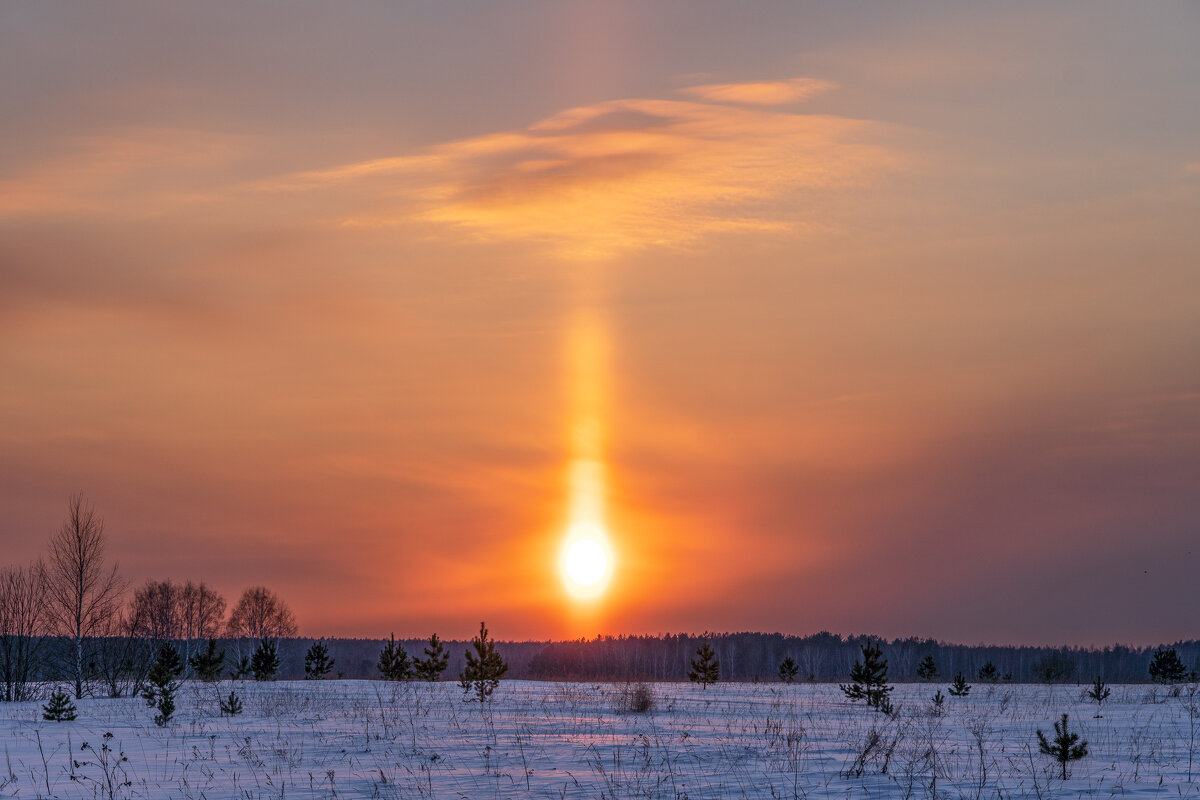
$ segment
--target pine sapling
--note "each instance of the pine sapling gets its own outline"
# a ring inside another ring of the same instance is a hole
[[[1101,677],[1097,676],[1091,689],[1088,691],[1086,696],[1097,703],[1097,712],[1094,718],[1102,718],[1100,712],[1103,702],[1112,694],[1110,689]]]
[[[950,695],[958,697],[963,697],[968,696],[972,687],[967,683],[964,676],[960,672],[955,675],[953,683],[948,690]]]
[[[1068,779],[1068,764],[1072,761],[1082,759],[1088,755],[1088,743],[1080,740],[1079,735],[1068,730],[1068,715],[1064,713],[1060,722],[1055,723],[1055,737],[1052,744],[1046,737],[1041,730],[1037,730],[1037,737],[1040,753],[1054,757],[1058,761],[1061,767],[1061,777],[1064,781]]]
[[[304,667],[306,680],[323,680],[333,669],[334,659],[330,658],[328,649],[322,641],[312,643],[305,656]]]
[[[260,682],[273,681],[275,678],[280,665],[280,661],[276,641],[271,638],[263,638],[250,661],[251,671],[255,680]]]
[[[979,669],[977,676],[979,681],[984,682],[995,683],[999,681],[1000,677],[999,669],[989,660],[984,666]]]
[[[1174,648],[1162,647],[1155,652],[1148,669],[1150,678],[1155,682],[1165,684],[1176,684],[1185,682],[1188,677],[1188,671]]]
[[[235,692],[232,690],[227,698],[220,700],[220,708],[222,715],[233,716],[243,713],[243,704],[241,700]]]
[[[467,650],[465,654],[466,665],[460,677],[460,685],[468,692],[473,691],[481,704],[489,698],[498,686],[502,677],[506,674],[508,667],[496,649],[494,640],[490,639],[485,623],[481,622],[480,634],[472,640],[472,646],[475,651]]]
[[[381,652],[377,667],[383,680],[394,681],[405,681],[412,679],[412,667],[408,655],[402,646],[396,643],[393,632],[390,639]]]
[[[217,640],[209,638],[206,649],[202,651],[198,651],[189,658],[188,662],[195,671],[196,676],[203,682],[210,683],[219,680],[225,658],[225,650],[217,651]]]
[[[690,668],[688,674],[690,682],[701,683],[702,689],[706,690],[707,686],[716,683],[719,678],[719,660],[709,642],[706,638],[696,652],[697,657],[690,661]]]
[[[868,707],[889,715],[892,709],[888,697],[894,687],[887,681],[888,661],[882,658],[882,651],[880,646],[868,639],[867,643],[861,646],[862,660],[856,660],[850,671],[851,683],[838,686],[851,701],[865,699]]]
[[[418,680],[430,682],[436,682],[440,680],[440,676],[448,667],[449,656],[437,634],[433,633],[430,639],[430,644],[423,649],[425,659],[413,659],[413,665],[415,674]]]
[[[230,671],[230,678],[233,680],[242,680],[251,675],[252,671],[251,658],[246,655],[242,655]]]
[[[47,704],[43,706],[43,719],[47,721],[74,721],[77,717],[77,709],[71,700],[71,696],[66,692],[57,689],[51,696]]]
[[[147,685],[142,694],[149,708],[154,708],[157,712],[154,718],[155,724],[162,727],[169,723],[176,709],[174,698],[179,686],[178,677],[183,673],[183,662],[178,652],[170,643],[163,644],[154,663],[147,674]]]
[[[792,657],[788,656],[780,664],[778,673],[782,682],[789,684],[794,682],[799,670],[798,666]]]
[[[919,679],[927,682],[935,680],[939,677],[939,671],[932,655],[926,655],[917,667],[916,674]]]

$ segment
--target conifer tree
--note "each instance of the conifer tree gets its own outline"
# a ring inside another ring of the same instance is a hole
[[[1037,730],[1037,737],[1040,753],[1054,757],[1058,761],[1061,767],[1061,777],[1064,781],[1068,779],[1067,767],[1070,761],[1081,759],[1088,755],[1088,744],[1085,740],[1081,742],[1078,734],[1069,732],[1068,727],[1068,714],[1063,714],[1060,722],[1055,723],[1055,738],[1052,745],[1041,730]]]
[[[850,683],[839,687],[850,701],[865,699],[868,707],[884,713],[890,713],[891,705],[888,696],[894,688],[888,681],[888,663],[882,656],[881,647],[869,639],[862,647],[862,661],[856,660],[850,672]]]
[[[933,709],[935,714],[941,714],[944,706],[945,698],[940,689],[938,689],[932,699]]]
[[[440,680],[440,676],[448,667],[449,656],[437,634],[433,633],[430,640],[430,644],[423,649],[425,659],[415,658],[413,661],[414,671],[418,680],[433,682]]]
[[[334,660],[329,657],[328,649],[322,641],[312,643],[305,656],[304,667],[306,680],[322,680],[332,671]]]
[[[250,656],[242,655],[230,671],[230,677],[234,680],[242,680],[252,674],[252,666]]]
[[[183,672],[183,662],[178,652],[170,643],[161,646],[155,662],[147,674],[147,686],[142,693],[148,707],[155,708],[157,712],[154,718],[155,724],[161,727],[166,725],[171,719],[176,708],[174,698],[179,685],[177,679]]]
[[[280,665],[276,641],[271,638],[263,638],[252,657],[250,663],[251,671],[255,680],[260,682],[273,681],[275,678]]]
[[[481,704],[490,697],[499,684],[501,678],[506,674],[508,667],[496,649],[494,640],[490,639],[484,622],[481,622],[480,634],[472,640],[472,646],[475,651],[467,650],[465,654],[466,665],[460,677],[460,685],[468,692],[473,691]]]
[[[799,669],[796,663],[792,657],[788,655],[781,663],[779,667],[779,678],[785,683],[789,684],[793,683],[798,673]]]
[[[953,683],[949,689],[950,695],[958,697],[964,697],[968,695],[972,687],[966,681],[964,677],[960,671],[955,677]]]
[[[719,676],[719,661],[708,639],[704,639],[696,652],[697,657],[691,660],[688,675],[690,682],[701,683],[702,689],[706,690],[707,686],[718,682]]]
[[[1188,671],[1176,652],[1174,648],[1160,647],[1154,654],[1148,669],[1150,678],[1155,682],[1165,684],[1175,684],[1185,682],[1188,677]]]
[[[999,681],[1000,675],[999,671],[990,660],[984,666],[980,668],[977,674],[978,680],[985,682],[995,683]]]
[[[47,704],[43,706],[43,719],[47,721],[74,721],[77,717],[77,707],[72,703],[70,695],[66,692],[59,690],[52,694]]]
[[[220,700],[220,708],[222,715],[231,716],[241,714],[243,710],[243,704],[241,700],[235,692],[232,690],[227,698]]]
[[[190,657],[188,662],[195,671],[196,676],[202,681],[208,683],[214,682],[220,679],[220,674],[224,665],[225,653],[224,649],[218,652],[216,640],[209,638],[206,650],[198,651]]]
[[[388,644],[382,649],[377,666],[383,680],[394,681],[405,681],[412,679],[412,667],[408,655],[402,646],[396,643],[393,633]]]
[[[1097,676],[1093,685],[1087,693],[1087,697],[1097,703],[1097,710],[1096,719],[1101,717],[1100,711],[1103,703],[1111,694],[1111,690],[1102,679],[1101,677]]]
[[[926,682],[936,680],[939,676],[938,668],[934,660],[932,655],[926,655],[917,667],[916,674],[919,679]]]

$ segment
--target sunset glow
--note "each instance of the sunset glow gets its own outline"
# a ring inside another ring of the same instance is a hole
[[[803,4],[604,3],[296,5],[287,11],[250,4],[45,3],[6,3],[0,16],[0,104],[8,111],[0,144],[0,542],[11,564],[38,559],[68,495],[83,491],[106,519],[110,554],[132,586],[154,579],[205,581],[228,597],[262,584],[290,602],[302,635],[472,637],[484,618],[497,638],[526,639],[708,630],[867,633],[964,641],[1090,643],[1172,641],[1192,633],[1200,522],[1200,116],[1197,6],[1104,3],[1099,10],[1040,4]]]

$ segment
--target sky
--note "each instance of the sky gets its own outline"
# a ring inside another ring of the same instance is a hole
[[[1147,644],[1195,637],[1200,585],[1200,207],[1200,7],[1192,3],[961,3],[439,2],[402,3],[7,3],[0,8],[0,477],[0,550],[9,564],[39,556],[77,490],[105,517],[109,554],[133,586],[151,579],[204,580],[233,600],[248,585],[267,584],[294,608],[303,635],[469,637],[482,619],[505,640],[709,630],[926,636],[966,643]],[[601,536],[612,566],[599,590],[580,597],[562,577],[562,551],[582,525]]]

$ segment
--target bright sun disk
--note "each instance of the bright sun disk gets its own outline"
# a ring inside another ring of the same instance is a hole
[[[594,596],[602,590],[609,573],[610,561],[609,551],[603,531],[596,526],[589,525],[575,527],[564,551],[562,567],[568,586],[578,596]]]

